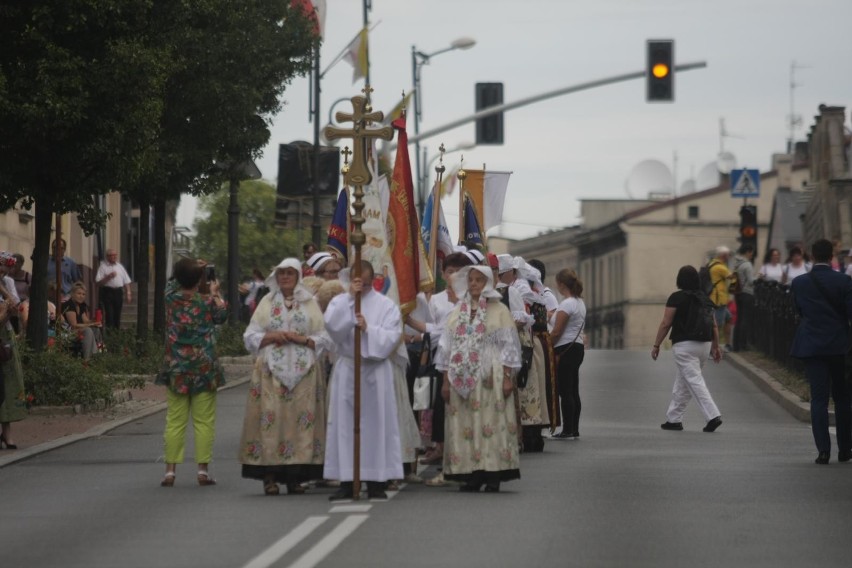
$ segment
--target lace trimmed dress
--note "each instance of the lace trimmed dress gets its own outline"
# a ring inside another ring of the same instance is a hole
[[[298,297],[290,308],[282,301],[280,291],[263,296],[259,302],[244,336],[245,345],[256,357],[248,394],[238,457],[244,478],[262,480],[271,475],[277,483],[297,483],[322,478],[326,435],[326,388],[322,352],[329,347],[330,340],[325,332],[322,312],[313,297]],[[316,348],[288,343],[277,349],[273,344],[260,348],[260,344],[266,332],[271,330],[286,330],[311,338]]]
[[[514,393],[504,399],[502,387],[505,366],[517,371],[521,367],[520,346],[516,329],[511,313],[498,299],[487,302],[484,334],[479,353],[479,376],[466,399],[451,385],[445,420],[444,475],[446,479],[469,482],[475,474],[482,472],[495,474],[501,482],[520,478],[519,464],[518,425],[515,409]],[[449,370],[451,361],[458,353],[463,342],[454,332],[460,324],[461,305],[451,312],[436,355],[436,368],[445,372]]]

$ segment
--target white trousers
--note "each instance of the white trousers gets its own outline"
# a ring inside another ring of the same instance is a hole
[[[707,388],[701,371],[709,356],[710,342],[688,341],[682,341],[673,345],[672,350],[677,368],[677,372],[672,393],[672,399],[667,412],[667,421],[673,423],[678,423],[682,422],[683,415],[690,400],[694,397],[707,422],[708,421],[721,415]]]

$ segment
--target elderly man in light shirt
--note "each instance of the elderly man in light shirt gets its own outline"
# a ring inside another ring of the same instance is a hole
[[[113,249],[107,249],[106,254],[106,260],[99,265],[96,275],[96,282],[100,289],[100,301],[104,307],[105,327],[116,329],[120,328],[121,313],[124,299],[129,303],[132,299],[130,286],[131,280],[126,270],[118,261],[118,253]]]

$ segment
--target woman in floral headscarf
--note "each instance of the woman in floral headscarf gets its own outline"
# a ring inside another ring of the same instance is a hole
[[[478,492],[484,483],[486,492],[498,492],[501,482],[520,478],[513,377],[521,365],[519,340],[511,313],[500,301],[501,295],[493,289],[493,277],[490,268],[485,266],[471,266],[461,270],[453,280],[454,291],[461,300],[450,316],[439,345],[436,366],[444,375],[442,394],[447,404],[445,423],[444,474],[446,479],[464,482],[461,491]]]
[[[242,464],[242,477],[263,480],[265,495],[279,495],[279,482],[286,485],[288,494],[303,493],[301,482],[322,478],[326,436],[325,387],[321,351],[329,346],[330,341],[324,330],[323,315],[311,292],[302,286],[301,261],[288,257],[277,266],[266,282],[271,292],[261,299],[244,334],[245,347],[257,357],[250,385],[238,459]]]

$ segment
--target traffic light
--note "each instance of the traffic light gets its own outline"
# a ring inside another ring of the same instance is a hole
[[[754,205],[743,205],[740,210],[740,218],[739,239],[741,245],[752,245],[757,252],[757,231],[758,227],[757,220],[757,207]]]
[[[674,40],[647,40],[646,89],[646,102],[674,102]]]
[[[501,112],[476,121],[476,145],[496,145],[503,144],[504,131],[503,124],[503,113]],[[487,108],[503,104],[503,83],[475,83],[475,108],[477,112]]]

